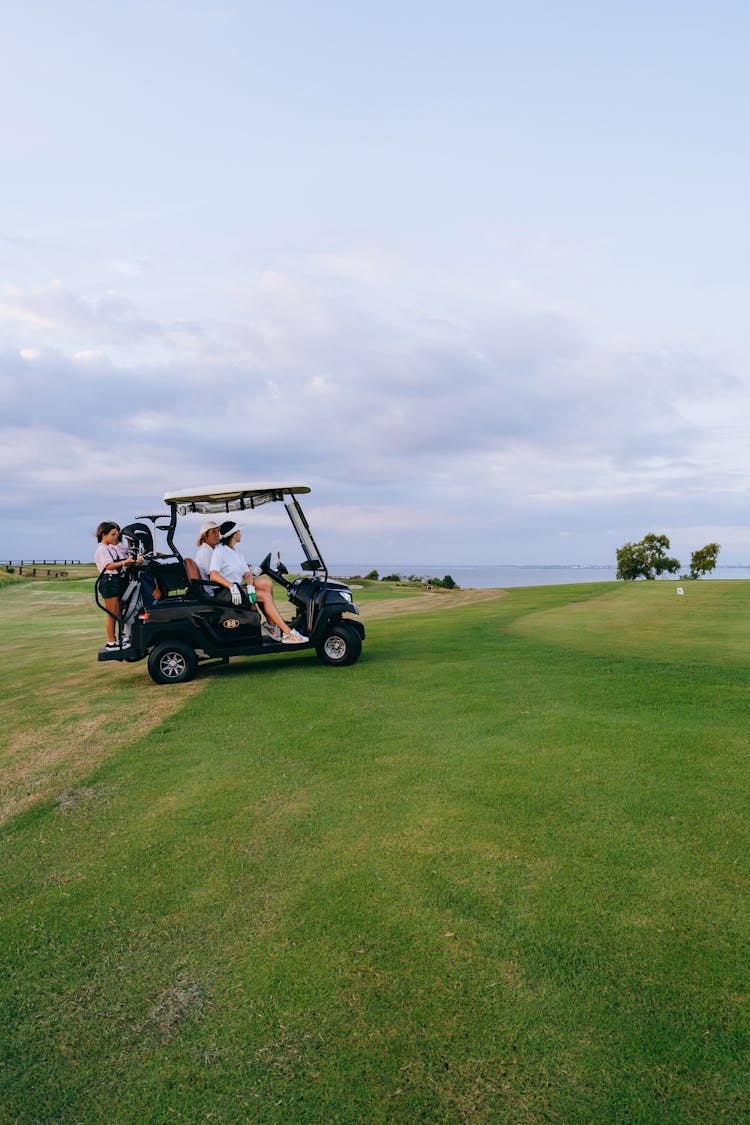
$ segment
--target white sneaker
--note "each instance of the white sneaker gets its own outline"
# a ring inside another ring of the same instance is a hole
[[[284,635],[282,638],[282,644],[301,644],[305,643],[310,639],[306,636],[301,634],[293,628],[289,633]]]

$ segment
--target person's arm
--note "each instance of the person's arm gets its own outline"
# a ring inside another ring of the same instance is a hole
[[[242,595],[239,586],[225,578],[218,570],[211,570],[210,575],[210,580],[218,585],[222,586],[230,591],[233,605],[237,606],[241,604],[242,600]]]
[[[136,559],[132,559],[128,556],[123,558],[112,558],[110,551],[106,545],[101,545],[95,552],[94,561],[101,571],[115,573],[124,567],[131,565],[136,562],[142,562],[143,558],[140,556]]]
[[[221,572],[219,568],[222,560],[221,551],[221,547],[214,548],[211,560],[210,580],[216,584],[229,590],[231,594],[233,604],[237,605],[241,604],[242,597],[238,585],[225,577]]]
[[[253,575],[252,568],[243,554],[235,549],[235,554],[238,555],[245,568],[242,580],[245,585],[249,584],[253,585]]]
[[[221,572],[222,558],[222,550],[220,545],[212,550],[208,567],[209,577],[210,581],[218,585],[226,588],[230,588],[232,583],[227,580]]]
[[[120,560],[113,560],[104,568],[109,571],[113,571],[144,562],[143,557],[140,555],[135,558],[128,557]]]

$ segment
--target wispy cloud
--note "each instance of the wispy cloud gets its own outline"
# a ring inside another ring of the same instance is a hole
[[[315,479],[332,505],[326,524],[346,518],[348,541],[355,531],[375,541],[385,522],[400,540],[412,529],[440,526],[447,513],[492,511],[506,519],[548,520],[554,511],[599,520],[608,505],[614,514],[635,495],[693,495],[707,486],[732,488],[741,438],[734,422],[747,403],[745,386],[711,356],[689,351],[593,340],[581,321],[525,299],[523,310],[495,295],[492,315],[483,307],[474,319],[434,305],[434,318],[415,321],[396,309],[386,318],[371,309],[372,276],[362,283],[362,301],[352,281],[344,299],[321,278],[309,279],[309,265],[297,275],[265,270],[239,297],[224,320],[166,324],[113,291],[83,296],[55,282],[29,290],[5,289],[0,306],[6,338],[45,341],[45,346],[7,351],[0,364],[0,392],[4,407],[3,474],[15,496],[30,504],[38,488],[48,501],[76,494],[104,501],[111,491],[161,494],[164,488],[224,476]],[[144,339],[160,341],[160,358],[143,362],[137,351]],[[721,463],[710,462],[712,444],[721,445],[721,433],[734,435]],[[714,419],[709,442],[701,420],[706,404]]]
[[[8,285],[0,291],[0,316],[10,337],[60,345],[70,341],[132,345],[145,339],[159,338],[161,328],[152,320],[142,315],[132,301],[113,290],[108,290],[91,297],[85,297],[72,291],[59,281],[55,280],[25,291]]]

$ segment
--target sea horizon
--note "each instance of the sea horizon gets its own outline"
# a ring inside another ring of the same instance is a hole
[[[495,588],[542,585],[556,585],[616,581],[616,565],[600,563],[580,564],[526,564],[460,564],[432,563],[428,564],[380,563],[369,564],[345,562],[329,563],[329,573],[343,579],[362,577],[376,570],[380,578],[392,574],[408,577],[414,575],[424,578],[443,578],[449,574],[461,588]],[[702,580],[733,579],[750,579],[750,564],[725,564],[717,566],[714,572],[705,576]],[[680,581],[679,576],[671,576],[657,581]]]

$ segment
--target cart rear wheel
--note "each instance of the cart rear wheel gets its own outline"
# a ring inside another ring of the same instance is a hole
[[[325,664],[339,666],[349,665],[355,663],[361,654],[362,644],[361,638],[357,629],[346,622],[339,622],[330,629],[316,647],[316,652],[319,660]]]
[[[197,660],[194,650],[184,642],[175,641],[161,643],[151,653],[148,660],[148,671],[154,681],[159,685],[183,683],[193,679],[197,666]]]

